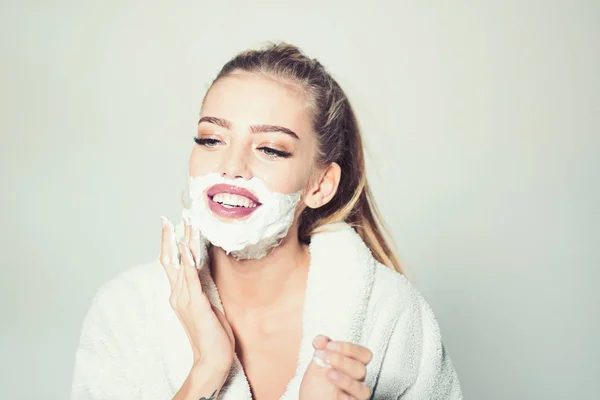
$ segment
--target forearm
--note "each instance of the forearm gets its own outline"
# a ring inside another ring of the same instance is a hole
[[[172,400],[215,400],[217,397],[227,377],[229,370],[224,368],[219,368],[204,366],[194,366],[180,389]]]

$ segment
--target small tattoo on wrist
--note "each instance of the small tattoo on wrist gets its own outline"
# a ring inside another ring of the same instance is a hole
[[[215,389],[215,393],[214,391],[213,394],[208,398],[202,397],[198,400],[215,400],[216,398],[214,397],[217,391]]]

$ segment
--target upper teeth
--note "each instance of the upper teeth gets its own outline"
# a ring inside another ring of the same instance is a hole
[[[213,196],[213,201],[226,205],[233,206],[231,207],[238,206],[245,207],[249,208],[257,206],[253,201],[243,196],[233,194],[225,193],[221,193]]]

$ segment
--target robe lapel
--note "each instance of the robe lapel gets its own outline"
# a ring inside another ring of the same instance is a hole
[[[362,335],[368,301],[374,278],[375,261],[368,249],[356,232],[346,224],[336,224],[328,227],[327,231],[313,235],[309,249],[311,256],[302,318],[303,324],[303,336],[295,375],[289,383],[281,400],[296,399],[302,378],[312,358],[313,353],[312,340],[317,334],[323,334],[335,340],[351,342],[361,344],[363,339]],[[165,276],[160,295],[165,301],[158,301],[160,342],[167,377],[174,392],[183,384],[191,367],[193,358],[190,345],[184,330],[170,306],[168,300],[170,288]],[[220,395],[236,399],[251,399],[249,384],[237,355]],[[225,313],[215,284],[210,274],[210,269],[206,267],[199,272],[203,289],[213,305]]]
[[[310,247],[311,259],[307,285],[303,315],[303,336],[296,373],[281,399],[286,400],[296,399],[303,376],[311,361],[314,353],[312,341],[317,334],[323,334],[334,340],[347,341],[360,344],[362,339],[362,328],[374,277],[374,261],[368,250],[356,232],[347,223],[328,226],[329,230],[312,236]]]

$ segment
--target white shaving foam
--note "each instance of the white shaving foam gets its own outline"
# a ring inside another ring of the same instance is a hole
[[[295,211],[302,194],[302,190],[291,194],[285,194],[270,191],[261,179],[254,177],[249,180],[239,179],[228,179],[215,172],[206,175],[189,177],[189,186],[190,208],[183,211],[183,217],[189,217],[193,229],[199,231],[211,244],[222,248],[237,259],[258,259],[267,255],[273,248],[277,246],[286,235],[294,220]],[[225,221],[218,218],[209,207],[207,202],[206,191],[215,184],[224,184],[236,186],[248,190],[254,194],[261,204],[252,214],[242,220],[234,219]]]

